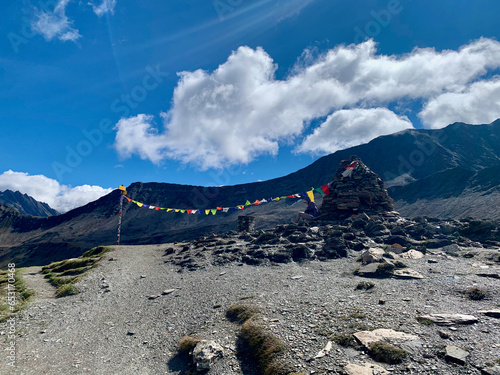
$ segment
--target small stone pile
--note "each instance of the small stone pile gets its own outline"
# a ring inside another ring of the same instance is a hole
[[[319,219],[323,220],[332,221],[341,220],[360,213],[365,213],[369,215],[381,215],[393,211],[394,207],[381,178],[367,167],[356,155],[342,161],[329,186],[330,194],[325,196],[319,213]]]
[[[246,215],[240,215],[242,216],[238,216],[238,232],[250,232],[254,231],[255,223],[255,218],[254,216]]]

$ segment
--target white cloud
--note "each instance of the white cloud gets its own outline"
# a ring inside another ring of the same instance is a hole
[[[374,108],[372,109],[363,109],[341,110],[336,112],[329,116],[319,127],[315,129],[313,134],[307,136],[303,143],[297,149],[298,152],[305,152],[315,154],[319,154],[332,153],[336,151],[366,143],[379,136],[389,134],[406,129],[413,128],[412,124],[406,116],[399,116],[393,112],[385,108]]]
[[[445,93],[429,101],[419,115],[423,122],[431,128],[441,128],[455,122],[462,122],[470,124],[486,124],[492,122],[500,117],[500,76],[497,76],[489,81],[482,81],[476,82],[462,92],[452,93]]]
[[[32,29],[43,36],[48,41],[57,38],[62,41],[72,41],[74,42],[81,37],[78,30],[73,27],[73,21],[68,18],[65,13],[65,10],[70,0],[60,0],[55,7],[53,11],[47,11],[39,9],[36,10],[35,16],[31,23]]]
[[[277,67],[272,58],[261,48],[241,47],[213,72],[197,71],[180,73],[170,110],[160,115],[163,121],[161,130],[154,126],[153,116],[141,115],[118,122],[115,147],[122,156],[128,157],[134,154],[157,163],[168,158],[198,165],[203,169],[224,167],[231,164],[248,163],[261,154],[276,155],[282,142],[294,142],[302,133],[311,120],[331,115],[340,110],[362,108],[377,108],[406,99],[426,100],[450,92],[461,92],[492,69],[500,67],[500,42],[483,38],[462,47],[457,51],[436,51],[432,49],[416,49],[405,55],[390,56],[377,54],[376,45],[372,40],[356,45],[340,46],[301,66],[297,65],[284,80],[276,80],[275,75]],[[369,140],[367,135],[360,134],[353,140],[354,132],[347,132],[351,141],[358,144]],[[339,145],[348,142],[341,134],[333,134],[332,144]],[[407,120],[399,116],[395,129],[408,124]],[[376,136],[387,128],[380,123],[372,134]]]
[[[116,0],[102,0],[101,4],[97,6],[93,4],[91,4],[93,8],[94,13],[99,17],[100,17],[105,14],[108,13],[114,14],[114,10],[116,5]]]
[[[109,188],[107,189],[97,186],[85,185],[74,187],[59,184],[59,182],[42,175],[32,175],[22,172],[16,172],[9,170],[0,175],[0,191],[8,190],[17,191],[29,195],[41,202],[47,203],[53,208],[60,212],[65,212],[77,207],[82,206],[107,194],[114,189]]]

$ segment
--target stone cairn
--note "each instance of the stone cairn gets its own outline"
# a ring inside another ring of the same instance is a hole
[[[330,221],[341,220],[360,213],[365,213],[368,215],[378,215],[387,214],[392,211],[393,213],[394,207],[381,178],[367,167],[357,156],[352,156],[346,160],[343,160],[329,185],[330,194],[324,197],[322,205],[319,212],[319,219]]]
[[[238,216],[238,232],[244,232],[248,233],[253,231],[255,226],[255,218],[254,216],[246,215],[240,215],[242,216]]]

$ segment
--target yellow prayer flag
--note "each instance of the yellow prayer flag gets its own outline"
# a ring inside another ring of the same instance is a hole
[[[206,215],[209,215],[210,211],[211,210],[207,209],[205,211]]]
[[[170,212],[174,210],[171,208],[167,208],[167,212]]]
[[[306,192],[308,197],[309,197],[310,201],[314,202],[314,197],[313,190],[309,191]]]
[[[137,202],[135,203],[140,207],[144,206],[143,205],[143,203]]]

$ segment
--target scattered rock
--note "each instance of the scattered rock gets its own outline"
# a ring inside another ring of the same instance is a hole
[[[492,310],[482,310],[478,312],[480,313],[487,316],[495,318],[500,318],[500,309],[496,309]]]
[[[425,277],[418,272],[412,269],[408,268],[403,268],[405,269],[401,269],[395,270],[393,271],[393,275],[398,278],[405,279],[422,279]]]
[[[460,248],[457,244],[452,244],[450,245],[449,245],[442,247],[442,251],[449,255],[457,256],[461,249]]]
[[[167,295],[172,293],[175,292],[176,289],[166,289],[168,290],[164,290],[162,293],[162,295]]]
[[[332,348],[332,342],[330,341],[328,341],[325,347],[320,351],[318,353],[314,358],[316,359],[321,358],[329,354]]]
[[[423,315],[418,317],[417,319],[429,320],[437,324],[446,326],[458,324],[473,324],[478,322],[477,318],[471,315],[457,314],[430,314],[428,315]]]
[[[197,372],[203,372],[209,370],[215,361],[223,357],[223,349],[221,345],[212,340],[201,340],[197,344],[193,350],[192,354],[193,360],[194,365]]]
[[[411,250],[401,254],[401,258],[406,259],[420,259],[424,258],[424,254],[422,252],[415,250],[411,249]]]
[[[463,365],[465,364],[466,360],[466,358],[469,354],[470,353],[458,347],[452,345],[448,345],[447,347],[446,345],[446,351],[445,358],[449,361]]]
[[[152,295],[148,296],[149,301],[150,300],[153,300],[159,298],[159,295]]]
[[[484,375],[500,375],[500,366],[496,365],[487,367],[481,369],[481,374]]]
[[[390,373],[380,366],[375,364],[369,363],[363,363],[360,365],[348,363],[344,368],[344,372],[348,375],[389,375]]]
[[[380,262],[383,258],[384,253],[385,253],[383,249],[379,248],[369,248],[369,249],[362,253],[360,257],[360,260],[365,264],[377,262]]]
[[[390,329],[377,329],[372,331],[360,331],[353,334],[358,341],[364,346],[369,349],[372,344],[376,342],[383,341],[389,341],[393,340],[404,341],[412,341],[419,340],[419,336],[409,334],[402,332],[397,331]]]

